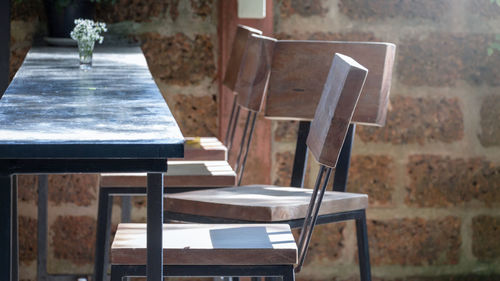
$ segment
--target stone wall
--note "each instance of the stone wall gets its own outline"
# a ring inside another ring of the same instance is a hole
[[[195,135],[212,136],[217,134],[218,95],[216,78],[217,68],[217,17],[215,0],[117,0],[115,5],[101,5],[97,7],[97,19],[108,23],[109,31],[105,36],[105,44],[126,41],[140,44],[146,56],[148,63],[156,82],[174,114],[185,136]],[[52,274],[80,274],[84,276],[93,273],[93,265],[98,189],[98,175],[93,175],[49,176],[49,239],[48,271]],[[46,20],[42,0],[26,0],[20,2],[12,1],[11,42],[11,79],[20,66],[26,54],[33,42],[40,41],[47,33],[45,25]],[[36,280],[37,180],[36,176],[19,176],[20,278],[24,280]],[[135,198],[132,219],[136,221],[145,221],[145,198]],[[115,223],[120,219],[120,200],[114,200],[113,219]]]
[[[275,33],[278,38],[369,41],[385,41],[397,44],[396,64],[391,94],[391,106],[386,126],[382,128],[358,126],[353,152],[348,191],[367,193],[370,197],[370,207],[367,212],[372,271],[375,280],[500,280],[500,90],[500,51],[488,56],[487,49],[500,31],[500,7],[487,0],[470,1],[466,0],[275,0]],[[298,280],[358,280],[354,223],[343,223],[338,225],[320,226],[314,236],[306,267],[298,276]],[[288,185],[297,124],[289,122],[274,122],[273,127],[273,182]],[[316,174],[317,165],[309,163],[309,186]]]
[[[368,210],[371,258],[374,280],[406,280],[500,280],[500,118],[499,79],[500,52],[487,56],[487,48],[500,32],[500,8],[486,0],[275,0],[275,35],[280,38],[331,40],[388,41],[398,45],[391,97],[391,108],[385,128],[358,127],[352,160],[348,191],[369,193],[371,206]],[[177,118],[185,135],[215,135],[217,130],[216,41],[216,0],[117,0],[117,4],[98,6],[98,19],[111,23],[107,39],[133,41],[141,44],[157,83]],[[49,176],[49,272],[91,274],[98,190],[96,175]],[[354,225],[350,222],[317,227],[304,271],[298,275],[298,280],[358,280]],[[21,176],[19,182],[21,280],[36,280],[37,178],[32,176]],[[12,4],[11,77],[15,74],[33,41],[40,40],[46,32],[42,0],[33,0]],[[273,183],[288,185],[297,127],[295,122],[273,122]],[[137,197],[134,201],[133,221],[143,221],[145,216],[145,199]],[[311,185],[318,166],[310,162],[307,182]],[[117,222],[120,215],[120,204],[114,204],[113,220]]]

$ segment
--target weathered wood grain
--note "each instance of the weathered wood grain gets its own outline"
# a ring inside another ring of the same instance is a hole
[[[229,164],[225,161],[169,161],[167,172],[164,176],[164,185],[167,187],[217,187],[232,186],[236,184],[236,175]],[[100,187],[146,187],[147,181],[147,173],[129,173],[125,174],[109,173],[104,173],[100,175]]]
[[[304,218],[309,204],[312,190],[310,189],[261,185],[245,186],[186,192],[175,194],[168,194],[165,203],[165,210],[175,212],[206,216],[262,222],[268,222],[281,221]],[[327,191],[324,196],[320,211],[320,214],[324,214],[342,212],[367,208],[368,198],[365,194],[359,194]]]
[[[165,264],[180,265],[242,265],[293,264],[297,263],[297,248],[289,226],[285,224],[274,224],[270,225],[262,224],[245,225],[239,224],[210,225],[204,224],[165,224],[163,228],[163,252]],[[146,264],[146,224],[119,224],[111,250],[111,264],[139,265]]]
[[[227,161],[227,149],[217,138],[213,137],[185,137],[184,158],[170,158],[169,161],[179,161]]]
[[[369,70],[366,82],[351,122],[381,126],[385,124],[395,51],[395,44],[386,43],[348,42],[322,41],[302,41],[286,40],[276,42],[274,52],[265,112],[269,118],[277,118],[292,117],[298,120],[312,120],[329,71],[331,61],[335,53],[340,53],[351,57]]]
[[[277,40],[273,38],[253,34],[248,37],[244,54],[241,63],[241,69],[239,73],[235,87],[235,92],[237,92],[237,103],[241,106],[252,111],[260,111],[267,86],[267,84],[271,68],[271,62],[275,44]]]
[[[238,25],[232,46],[230,57],[227,65],[223,83],[226,86],[234,92],[235,87],[238,76],[240,69],[241,62],[248,39],[251,34],[257,34],[261,35],[262,31],[243,25]]]
[[[369,70],[362,66],[351,58],[337,53],[332,60],[331,67],[319,102],[310,129],[307,140],[307,146],[318,162],[329,167],[335,167],[347,133],[348,128]]]

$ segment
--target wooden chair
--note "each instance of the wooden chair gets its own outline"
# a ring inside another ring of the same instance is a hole
[[[189,161],[198,160],[216,160],[223,161],[227,160],[227,154],[232,145],[235,131],[240,111],[235,98],[233,98],[232,108],[228,123],[228,130],[225,136],[224,143],[220,142],[216,137],[186,137],[184,158],[171,160],[185,160]],[[238,91],[235,88],[238,76],[243,69],[241,63],[247,42],[248,38],[251,34],[261,35],[262,31],[243,25],[237,25],[230,56],[224,78],[223,84],[232,91],[235,97]]]
[[[298,264],[298,269],[302,265],[312,233],[319,213],[323,212],[322,204],[334,209],[336,214],[342,216],[353,211],[363,214],[359,221],[358,233],[362,233],[364,243],[361,250],[366,252],[361,263],[367,258],[366,226],[363,212],[368,202],[367,195],[326,191],[327,183],[340,151],[367,73],[366,69],[350,58],[336,53],[333,59],[331,70],[326,83],[310,132],[307,143],[313,154],[322,165],[313,190],[294,188],[284,188],[291,192],[287,194],[280,193],[280,188],[255,186],[250,188],[256,193],[245,192],[245,198],[240,197],[238,202],[227,202],[226,207],[246,205],[253,210],[259,209],[262,214],[284,217],[302,217],[303,229],[296,245],[289,224],[165,224],[163,234],[164,275],[169,276],[280,276],[285,281],[294,280],[294,265]],[[120,224],[112,246],[111,259],[111,281],[117,281],[126,276],[146,276],[146,226],[138,224]],[[167,204],[178,204],[183,202],[207,210],[197,202],[187,202],[180,196],[167,197]],[[214,194],[203,194],[207,203],[213,198],[227,193],[234,200],[233,189],[221,189],[225,192]],[[288,204],[280,203],[294,201],[293,208]],[[227,208],[227,212],[234,211]]]
[[[377,100],[387,101],[394,54],[394,45],[385,43],[368,43],[358,42],[354,43],[313,41],[279,41],[275,43],[266,101],[266,117],[271,118],[291,120],[301,120],[301,124],[307,124],[307,130],[299,130],[298,151],[302,134],[309,132],[309,120],[313,118],[312,111],[319,101],[321,79],[327,80],[328,70],[325,74],[325,63],[330,55],[340,49],[347,51],[371,66],[366,82],[356,109],[364,99],[364,108],[376,109],[374,114],[362,113],[357,120],[365,123],[376,122],[380,125],[385,116],[386,102],[380,102],[370,107],[370,102]],[[302,227],[307,202],[308,190],[296,188],[301,186],[302,180],[295,181],[292,176],[292,188],[276,188],[272,186],[247,186],[169,195],[165,207],[167,217],[181,221],[217,223],[286,222],[292,227]],[[365,256],[365,240],[363,239],[365,214],[363,209],[348,209],[346,214],[338,215],[336,207],[344,205],[333,199],[325,203],[319,213],[318,223],[328,223],[355,218],[358,230],[358,243],[362,280],[369,280],[369,260]],[[338,178],[342,180],[340,191],[344,191],[347,178],[347,170],[342,170],[346,173],[337,178],[338,168],[337,166],[334,183],[338,183]],[[304,160],[297,152],[294,163],[304,165]],[[348,132],[353,134],[353,127],[351,123]],[[255,197],[260,199],[257,201],[247,200]],[[343,153],[346,147],[346,139],[342,148]],[[297,173],[302,177],[302,171]],[[385,110],[378,110],[381,106]],[[294,166],[294,173],[298,170]],[[281,109],[287,107],[288,111]]]
[[[237,182],[237,174],[232,168],[227,160],[228,149],[216,138],[194,137],[186,138],[185,147],[185,157],[181,159],[169,159],[168,171],[165,175],[165,192],[168,193],[200,189],[234,186]],[[145,173],[117,174],[108,173],[100,175],[100,182],[95,261],[94,277],[96,281],[106,280],[106,269],[108,264],[109,240],[113,196],[122,196],[122,217],[122,221],[130,221],[130,195],[145,195],[147,177]],[[247,46],[249,35],[254,34],[261,34],[261,31],[242,25],[238,25],[226,74],[224,84],[236,94],[238,90],[245,90],[242,86],[236,87],[237,79],[247,66],[242,63]],[[233,111],[229,119],[226,143],[230,148],[233,142],[240,109],[234,98]],[[247,117],[245,131],[253,130],[256,118],[249,127],[250,113]],[[237,164],[242,163],[242,155],[240,152]],[[238,171],[242,169],[240,164]]]

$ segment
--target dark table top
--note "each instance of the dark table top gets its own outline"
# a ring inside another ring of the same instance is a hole
[[[99,48],[95,50],[92,70],[84,71],[79,69],[77,48],[40,47],[31,49],[24,62],[0,101],[0,158],[155,158],[182,157],[184,139],[176,122],[153,79],[149,71],[142,51],[137,47],[119,47]]]

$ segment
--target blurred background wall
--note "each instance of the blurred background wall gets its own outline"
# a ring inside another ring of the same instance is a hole
[[[385,128],[375,128],[358,126],[352,160],[348,191],[368,193],[371,199],[368,214],[372,271],[375,280],[440,280],[500,280],[500,51],[494,51],[489,56],[488,48],[500,33],[500,7],[488,0],[275,0],[273,9],[275,38],[284,39],[348,40],[353,41],[385,41],[397,44],[396,64],[391,91],[391,108]],[[218,2],[213,0],[118,0],[115,5],[104,4],[97,7],[97,19],[109,23],[110,29],[105,41],[133,41],[141,45],[156,81],[180,125],[184,135],[218,135],[218,116],[217,59],[219,50],[217,41]],[[98,178],[94,175],[50,176],[49,195],[49,272],[91,274],[98,188]],[[313,239],[306,265],[298,280],[358,280],[354,225],[349,223],[318,227]],[[33,42],[39,41],[46,33],[44,10],[40,0],[11,3],[11,77],[15,73]],[[36,280],[36,177],[22,176],[19,181],[21,279]],[[272,164],[270,171],[271,183],[288,185],[298,123],[273,121],[270,160]],[[138,222],[145,218],[144,198],[134,202],[133,219]],[[120,206],[116,203],[113,220],[118,221]],[[317,166],[310,162],[309,174],[315,175]]]

